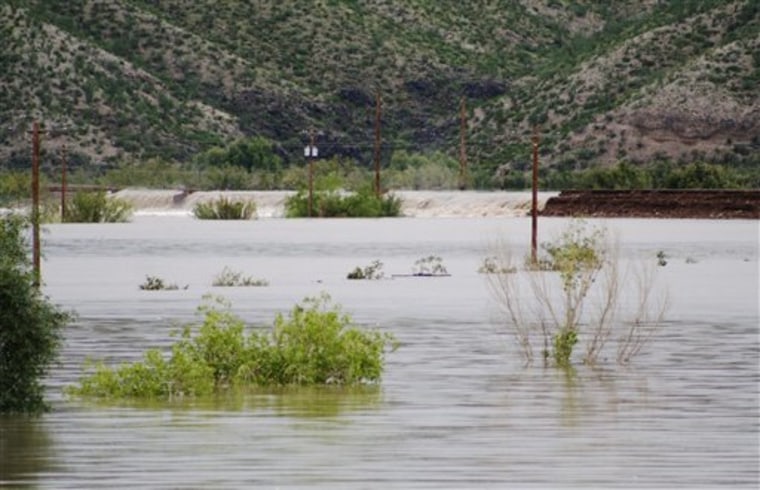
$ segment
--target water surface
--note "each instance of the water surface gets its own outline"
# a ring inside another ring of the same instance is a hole
[[[494,488],[633,487],[637,488],[758,487],[759,434],[758,221],[599,220],[620,238],[622,261],[653,260],[659,250],[666,252],[668,265],[658,270],[672,295],[665,328],[630,367],[608,362],[599,369],[580,368],[572,378],[557,370],[525,366],[478,268],[498,241],[525,255],[530,238],[529,218],[413,218],[374,220],[299,220],[265,219],[247,222],[205,222],[177,216],[137,216],[132,223],[101,225],[51,225],[43,235],[45,292],[55,302],[77,311],[78,319],[66,329],[62,359],[47,381],[53,411],[38,419],[0,418],[0,483],[46,488]],[[107,405],[64,398],[60,389],[78,379],[86,356],[116,362],[137,359],[145,348],[170,345],[172,329],[197,319],[195,309],[207,293],[225,296],[244,320],[262,329],[304,297],[326,292],[362,325],[393,333],[402,345],[389,356],[381,386],[362,390],[291,390],[164,406],[133,404]],[[418,257],[440,255],[452,277],[348,281],[345,274],[378,258],[387,275],[409,273]],[[225,266],[271,282],[264,288],[212,288],[212,280]],[[149,274],[189,288],[176,291],[150,292],[138,290]],[[541,240],[549,239],[568,223],[562,219],[541,219]]]

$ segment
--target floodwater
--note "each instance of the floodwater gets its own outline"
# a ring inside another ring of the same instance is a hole
[[[46,488],[597,488],[758,488],[759,433],[758,221],[595,220],[618,236],[623,261],[651,260],[663,250],[669,263],[657,271],[670,293],[670,306],[663,329],[630,366],[622,367],[609,360],[596,370],[580,366],[574,376],[538,366],[526,367],[478,267],[497,241],[525,255],[530,238],[530,218],[408,218],[373,220],[289,220],[272,218],[245,222],[209,222],[181,216],[140,215],[127,224],[49,225],[43,234],[45,294],[79,316],[66,330],[62,357],[46,382],[53,411],[38,418],[0,417],[0,485]],[[252,325],[264,327],[306,297],[326,292],[363,326],[393,333],[402,345],[386,357],[386,370],[380,386],[354,390],[296,389],[181,404],[103,404],[64,397],[62,387],[77,382],[87,357],[117,362],[137,359],[148,347],[169,345],[176,327],[198,320],[195,310],[206,293],[225,296],[233,310]],[[353,269],[381,259],[386,275],[410,273],[417,258],[440,255],[451,276],[436,278],[398,277],[375,281],[349,281],[344,277]],[[268,287],[214,288],[211,281],[225,266],[271,283]],[[151,274],[188,289],[147,292],[137,288]],[[568,224],[567,219],[540,219],[540,240],[548,240]]]

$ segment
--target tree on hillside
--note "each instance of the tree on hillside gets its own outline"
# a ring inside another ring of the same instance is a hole
[[[211,148],[197,155],[194,160],[197,166],[205,171],[206,176],[212,187],[219,189],[236,190],[249,189],[252,185],[256,188],[267,189],[278,188],[281,182],[282,176],[281,158],[276,154],[274,144],[265,138],[257,137],[238,139],[224,148],[218,147]]]
[[[198,155],[195,160],[199,165],[209,167],[216,167],[228,165],[244,168],[248,171],[261,170],[269,172],[279,172],[281,168],[281,158],[275,154],[273,143],[265,138],[257,137],[238,139],[225,148],[214,147]]]

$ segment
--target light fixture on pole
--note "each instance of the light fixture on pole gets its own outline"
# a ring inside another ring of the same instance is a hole
[[[318,150],[315,144],[315,135],[313,130],[309,132],[309,144],[304,149],[304,155],[308,160],[308,189],[309,193],[308,200],[308,209],[307,213],[309,218],[313,216],[313,161],[318,155]]]

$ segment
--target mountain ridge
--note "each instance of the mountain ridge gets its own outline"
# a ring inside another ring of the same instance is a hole
[[[481,184],[492,182],[495,174],[525,170],[533,126],[540,126],[542,159],[549,167],[571,171],[627,160],[642,163],[661,158],[687,162],[701,159],[734,165],[757,164],[760,151],[760,7],[753,1],[616,2],[607,6],[588,1],[531,0],[487,2],[471,8],[452,1],[249,1],[129,0],[5,1],[0,1],[3,66],[0,131],[0,161],[11,167],[25,164],[28,158],[28,121],[34,117],[61,131],[47,135],[50,149],[66,143],[80,165],[157,157],[188,162],[198,152],[246,136],[261,135],[273,140],[287,162],[297,162],[308,130],[317,129],[323,156],[340,155],[371,161],[376,95],[382,98],[383,159],[395,149],[457,153],[459,141],[459,102],[464,95],[467,105],[467,156]]]

